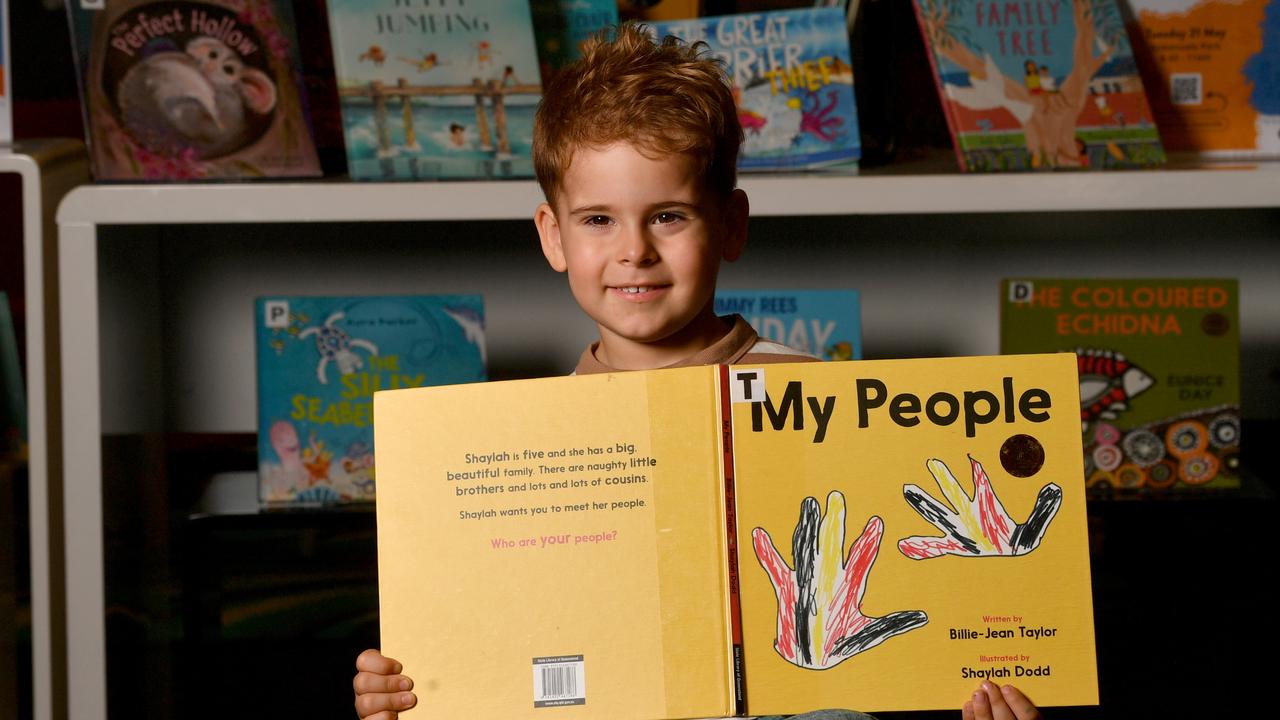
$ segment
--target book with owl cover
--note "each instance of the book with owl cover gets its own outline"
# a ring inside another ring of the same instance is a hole
[[[1139,67],[1147,87],[1165,147],[1175,151],[1192,151],[1207,157],[1236,158],[1280,158],[1280,3],[1273,0],[1128,0],[1133,14],[1131,30]]]
[[[477,295],[424,295],[420,296],[262,297],[255,302],[258,398],[259,500],[269,506],[341,504],[375,499],[374,445],[372,399],[376,390],[474,382],[486,379],[486,357],[482,298]]]
[[[705,41],[714,55],[722,59],[732,81],[744,138],[738,165],[742,171],[794,170],[853,163],[860,157],[860,143],[845,11],[837,6],[729,15],[650,23],[656,36],[673,35],[688,42]]]
[[[533,117],[541,95],[540,69],[529,3],[499,0],[328,0],[329,20],[350,175],[357,180],[478,179],[528,178],[534,176],[531,155]]]
[[[1239,460],[1240,443],[1239,302],[1236,279],[1075,279],[1015,278],[1001,283],[1001,351],[1008,353],[1077,351],[1080,380],[1080,414],[1086,483],[1091,497],[1136,497],[1211,490],[1232,490],[1240,487]]]
[[[1155,166],[1166,160],[1117,0],[1029,0],[1022,2],[990,2],[986,0],[913,0],[961,171],[976,172],[1070,169],[1098,170]]]
[[[277,0],[74,0],[68,4],[93,174],[97,180],[170,181],[319,176],[321,171],[306,109],[290,3]]]
[[[374,397],[380,485],[377,506],[382,650],[414,670],[420,712],[431,716],[488,719],[594,717],[633,719],[789,714],[831,706],[883,711],[957,708],[984,679],[1016,684],[1043,706],[1096,704],[1098,698],[1074,355],[1056,355],[699,367],[380,392]]]
[[[856,360],[862,358],[860,296],[857,290],[783,290],[718,290],[715,297],[715,310],[718,315],[740,314],[755,330],[762,339],[788,346],[826,360]]]

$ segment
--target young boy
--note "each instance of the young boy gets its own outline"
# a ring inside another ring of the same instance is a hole
[[[553,270],[566,273],[575,300],[597,325],[600,340],[584,350],[575,372],[579,374],[725,363],[799,362],[815,358],[761,339],[741,317],[719,318],[712,309],[720,261],[733,261],[741,254],[746,238],[748,198],[736,185],[736,162],[742,135],[735,104],[720,65],[670,37],[656,44],[641,27],[622,25],[611,40],[598,38],[585,44],[581,60],[562,71],[546,90],[535,123],[533,151],[536,174],[547,201],[535,210],[534,219],[545,255]],[[368,649],[356,660],[355,705],[360,718],[391,720],[416,704],[411,682],[397,661]],[[963,707],[965,720],[1033,720],[1039,713],[1015,688],[984,684]],[[849,720],[863,715],[843,711],[822,711],[801,717]]]

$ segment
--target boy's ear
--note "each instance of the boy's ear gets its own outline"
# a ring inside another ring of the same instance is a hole
[[[730,262],[734,261],[740,257],[743,251],[747,237],[747,229],[749,214],[749,200],[744,190],[734,189],[728,198],[724,208],[724,229],[725,233],[723,251],[723,260]]]
[[[547,260],[551,267],[558,272],[565,272],[567,268],[558,223],[553,210],[549,204],[544,202],[538,206],[535,212],[534,221],[540,238],[542,249]]]

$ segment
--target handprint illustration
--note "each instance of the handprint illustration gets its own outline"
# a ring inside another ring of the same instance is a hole
[[[770,577],[777,601],[777,624],[775,649],[786,661],[803,668],[818,670],[827,669],[892,637],[924,625],[929,620],[923,611],[900,611],[881,617],[869,617],[860,612],[868,576],[876,558],[883,533],[883,523],[879,517],[872,516],[846,559],[843,552],[845,536],[845,499],[839,491],[828,494],[826,516],[822,517],[818,501],[811,496],[804,499],[793,537],[792,550],[795,566],[794,571],[780,555],[767,531],[757,526],[752,534],[756,557]]]
[[[993,490],[989,479],[981,464],[970,456],[974,491],[972,498],[963,490],[950,470],[940,459],[929,459],[926,464],[950,506],[940,503],[915,484],[906,485],[903,490],[906,501],[923,517],[943,532],[942,536],[914,536],[899,541],[898,546],[902,553],[911,559],[927,559],[949,554],[969,557],[986,556],[1014,556],[1028,553],[1038,547],[1063,498],[1062,489],[1052,482],[1041,488],[1028,520],[1018,525],[1012,520]]]

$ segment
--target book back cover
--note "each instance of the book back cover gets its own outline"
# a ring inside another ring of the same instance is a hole
[[[857,290],[782,290],[721,290],[716,293],[715,308],[719,315],[740,314],[754,328],[762,339],[781,344],[826,360],[854,360],[862,357],[860,299]]]
[[[698,367],[664,371],[593,375],[381,392],[375,398],[379,477],[377,508],[381,637],[383,652],[401,661],[414,680],[423,716],[482,719],[603,717],[630,720],[732,715],[719,432],[714,368]]]

